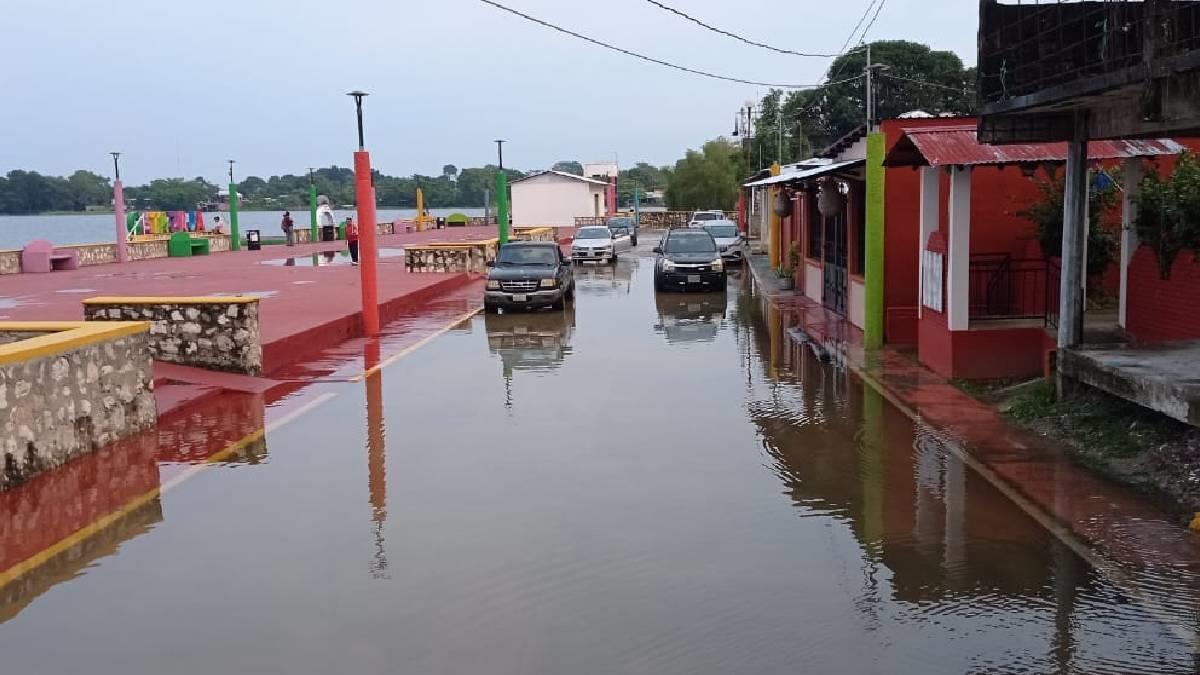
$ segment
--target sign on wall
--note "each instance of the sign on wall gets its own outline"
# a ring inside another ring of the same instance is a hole
[[[922,305],[938,312],[943,312],[943,290],[944,256],[940,253],[926,250],[922,252]]]

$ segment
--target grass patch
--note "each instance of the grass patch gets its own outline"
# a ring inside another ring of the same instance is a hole
[[[1007,414],[1013,419],[1020,422],[1027,422],[1052,416],[1056,409],[1055,393],[1054,388],[1049,381],[1042,381],[1026,388],[1017,394],[1010,400]]]

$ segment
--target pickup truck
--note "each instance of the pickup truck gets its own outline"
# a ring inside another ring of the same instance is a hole
[[[499,309],[531,309],[549,306],[556,309],[562,309],[567,301],[574,298],[575,284],[572,263],[562,253],[556,242],[521,241],[506,244],[500,248],[495,260],[489,263],[484,300],[485,312],[494,312]]]

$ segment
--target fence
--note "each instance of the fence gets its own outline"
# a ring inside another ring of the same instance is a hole
[[[992,0],[985,0],[982,7],[978,59],[978,93],[981,106],[1035,93],[1087,79],[1105,76],[1149,64],[1200,49],[1200,2],[1147,2],[1127,0],[1105,0],[1101,2],[1070,2],[1062,0],[1025,0],[1016,4],[1001,4]]]
[[[1014,258],[1006,253],[985,253],[971,256],[969,263],[969,315],[972,320],[1037,319],[1048,320],[1049,301],[1052,295],[1056,298],[1054,307],[1057,312],[1057,279],[1051,282],[1050,260],[1038,258],[1034,259]]]
[[[642,227],[653,228],[673,228],[686,227],[690,221],[693,211],[647,211],[639,213],[639,222]],[[585,216],[575,218],[575,226],[580,227],[592,225],[602,225],[606,223],[608,216]],[[737,222],[737,212],[730,211],[725,213],[725,217],[729,220]],[[617,216],[632,216],[632,212],[619,212]]]

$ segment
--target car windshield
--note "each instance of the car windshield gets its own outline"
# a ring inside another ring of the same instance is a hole
[[[714,213],[710,213],[698,212],[693,215],[692,220],[695,221],[705,221],[718,220],[722,218],[722,216]]]
[[[578,230],[573,237],[576,239],[607,239],[611,238],[611,231],[606,227],[586,227]]]
[[[664,253],[703,253],[716,251],[716,246],[711,236],[703,233],[677,233],[669,236],[665,242]]]
[[[559,262],[559,251],[549,246],[503,246],[500,251],[497,258],[497,264],[504,266],[515,266],[536,265],[553,266]]]
[[[623,236],[628,235],[630,230],[627,226],[610,225],[610,229],[614,237]]]
[[[721,239],[737,238],[739,235],[736,225],[707,225],[704,229],[715,238]]]
[[[629,229],[633,224],[633,219],[626,217],[621,217],[617,218],[611,218],[607,220],[607,225],[610,229],[619,227]]]

